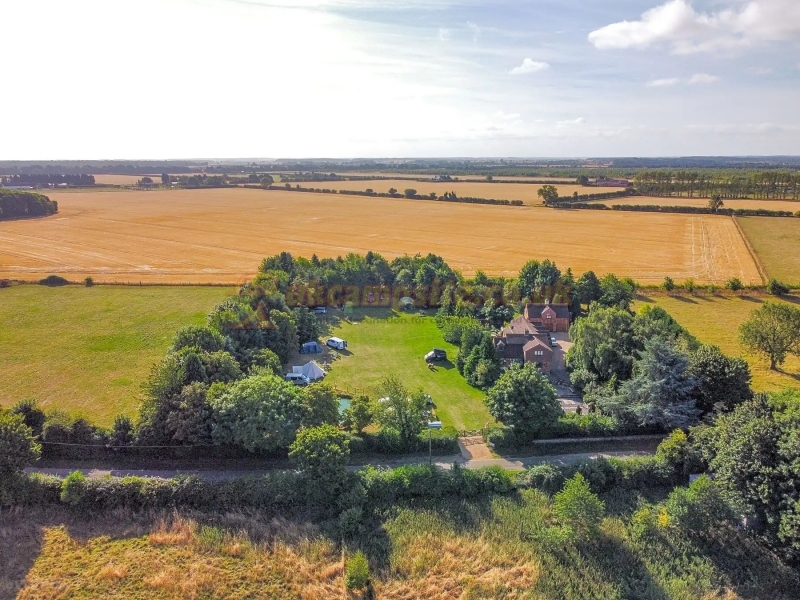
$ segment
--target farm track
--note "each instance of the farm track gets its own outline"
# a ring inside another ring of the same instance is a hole
[[[181,283],[236,282],[253,275],[262,257],[285,250],[297,255],[329,257],[373,250],[391,258],[401,254],[434,253],[442,256],[467,277],[480,268],[493,275],[513,276],[526,260],[549,258],[578,273],[591,269],[601,274],[612,272],[648,283],[659,283],[666,277],[721,282],[735,275],[747,283],[760,281],[758,270],[733,222],[723,217],[671,214],[563,211],[541,208],[494,206],[288,192],[277,190],[214,189],[206,190],[52,193],[62,211],[55,218],[0,223],[0,277],[38,279],[50,273],[66,273],[72,278],[91,276],[99,281]]]

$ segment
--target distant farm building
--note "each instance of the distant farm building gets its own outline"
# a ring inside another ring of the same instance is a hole
[[[570,321],[568,304],[527,304],[522,315],[513,319],[509,325],[492,338],[498,356],[505,364],[518,363],[534,363],[545,373],[550,373],[553,355],[551,332],[568,332]]]

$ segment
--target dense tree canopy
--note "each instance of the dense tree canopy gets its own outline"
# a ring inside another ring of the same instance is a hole
[[[523,366],[513,365],[507,369],[487,392],[486,401],[490,414],[506,425],[513,428],[514,434],[522,440],[535,438],[539,432],[554,424],[563,413],[554,388],[534,364],[529,363]]]
[[[289,447],[302,423],[305,412],[302,392],[294,385],[274,376],[268,375],[257,375],[234,383],[224,390],[219,396],[210,398],[210,405],[213,412],[212,436],[215,443],[225,445],[236,445],[251,451],[272,451]]]

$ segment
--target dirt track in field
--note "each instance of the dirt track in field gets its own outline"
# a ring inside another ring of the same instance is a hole
[[[577,273],[591,269],[600,274],[612,272],[648,283],[661,282],[666,275],[678,281],[691,277],[697,282],[723,282],[734,275],[746,282],[760,282],[758,272],[731,218],[719,216],[555,210],[543,208],[475,205],[427,201],[237,189],[132,191],[50,193],[59,203],[60,213],[51,217],[0,223],[0,277],[34,280],[54,272],[75,281],[89,275],[101,282],[234,283],[252,275],[263,257],[285,250],[297,255],[328,257],[372,250],[391,258],[401,254],[432,253],[443,255],[448,262],[468,276],[481,269],[490,274],[513,276],[527,260],[549,258]]]

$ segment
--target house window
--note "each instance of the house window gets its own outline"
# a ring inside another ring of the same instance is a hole
[[[544,352],[540,350],[539,351],[535,351],[534,354],[536,356],[543,356]]]
[[[552,315],[551,314],[547,314],[546,318],[549,319],[553,318],[552,317]]]

